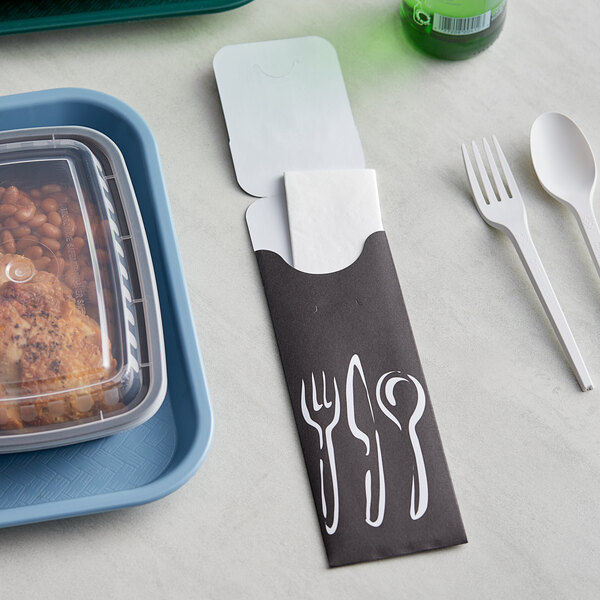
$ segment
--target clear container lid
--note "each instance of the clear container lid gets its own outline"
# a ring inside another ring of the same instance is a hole
[[[134,410],[144,400],[149,384],[144,362],[148,354],[145,323],[136,307],[136,281],[135,254],[125,248],[132,238],[128,231],[123,232],[123,222],[101,165],[87,146],[79,141],[53,138],[0,144],[0,438],[52,431],[60,431],[87,423],[95,423],[91,437],[98,437],[98,423]],[[55,433],[45,441],[47,447],[69,437]]]

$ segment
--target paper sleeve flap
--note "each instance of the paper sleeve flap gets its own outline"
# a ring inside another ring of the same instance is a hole
[[[214,57],[214,69],[229,136],[231,152],[238,182],[247,193],[260,198],[283,192],[283,172],[294,170],[364,168],[364,155],[352,114],[335,48],[321,37],[304,37],[292,39],[225,46]]]

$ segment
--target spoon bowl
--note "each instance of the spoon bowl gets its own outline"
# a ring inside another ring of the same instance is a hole
[[[571,119],[561,113],[544,113],[536,119],[531,129],[530,138],[531,155],[535,171],[542,187],[554,198],[569,208],[576,218],[594,262],[600,276],[600,231],[593,209],[593,197],[597,179],[597,168],[592,150],[584,134]]]
[[[576,124],[568,117],[559,113],[545,113],[536,119],[531,129],[530,139],[531,153],[535,171],[542,186],[549,194],[559,201],[570,204],[582,198],[589,199],[595,187],[597,174],[593,152],[585,136]]]

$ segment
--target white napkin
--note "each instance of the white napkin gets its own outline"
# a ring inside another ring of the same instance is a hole
[[[328,273],[340,270],[352,264],[360,256],[366,239],[374,232],[383,230],[375,171],[368,169],[349,170],[297,171],[286,172],[284,176],[288,213],[293,265],[298,270],[311,273]]]

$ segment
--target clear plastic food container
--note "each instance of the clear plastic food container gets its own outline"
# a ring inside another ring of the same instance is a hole
[[[12,131],[0,134],[0,452],[31,450],[79,442],[108,435],[139,424],[154,414],[166,394],[166,367],[157,292],[144,229],[131,182],[119,150],[108,138],[93,130],[78,127]]]

